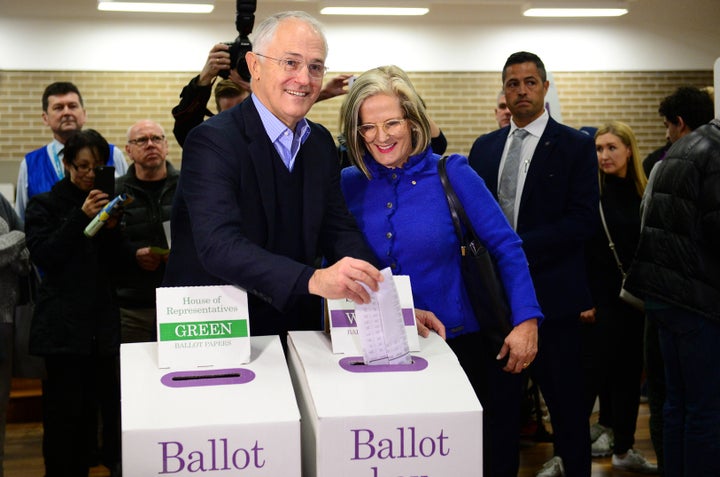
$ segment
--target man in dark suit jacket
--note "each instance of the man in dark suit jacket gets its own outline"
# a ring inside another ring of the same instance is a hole
[[[332,136],[324,127],[306,120],[305,115],[314,103],[321,89],[327,48],[326,40],[317,21],[305,13],[280,13],[270,17],[257,27],[253,51],[245,56],[252,76],[253,96],[241,104],[208,120],[190,132],[184,146],[182,168],[173,206],[171,249],[163,286],[179,286],[233,284],[248,291],[252,335],[283,334],[290,329],[322,329],[320,298],[347,298],[360,303],[369,302],[369,296],[359,281],[376,291],[381,275],[371,263],[374,259],[346,206],[340,189],[337,153]],[[331,266],[318,268],[318,257],[323,257]]]
[[[543,476],[566,475],[576,477],[589,476],[591,471],[588,415],[583,409],[584,390],[581,363],[579,318],[580,312],[592,306],[584,268],[584,242],[593,234],[598,215],[598,190],[597,159],[592,138],[549,118],[544,101],[549,85],[542,60],[532,53],[518,52],[508,58],[502,73],[503,88],[512,116],[511,125],[479,137],[473,145],[469,157],[470,163],[497,197],[499,178],[504,166],[511,134],[520,127],[530,133],[524,140],[520,157],[514,212],[510,212],[510,221],[523,241],[538,299],[546,318],[539,330],[539,348],[537,356],[530,369],[533,379],[540,387],[551,414],[556,456],[537,474]]]

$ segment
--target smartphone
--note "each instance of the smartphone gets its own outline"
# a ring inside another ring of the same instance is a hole
[[[115,168],[112,166],[100,166],[95,168],[95,177],[94,188],[102,191],[108,194],[108,197],[111,201],[115,195]]]

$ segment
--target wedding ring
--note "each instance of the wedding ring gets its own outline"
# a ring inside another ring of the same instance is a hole
[[[522,367],[525,368],[527,368],[529,365],[530,364],[526,362],[524,363],[523,363]]]

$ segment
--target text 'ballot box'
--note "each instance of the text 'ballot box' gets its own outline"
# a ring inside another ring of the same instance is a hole
[[[413,352],[413,365],[367,366],[362,364],[362,357],[333,354],[329,337],[321,332],[298,331],[289,333],[288,346],[290,371],[298,398],[302,420],[303,477],[406,477],[415,476],[438,477],[482,477],[482,409],[466,376],[448,345],[435,334],[420,340],[420,352]]]
[[[300,476],[300,416],[281,344],[277,336],[251,337],[251,362],[233,368],[180,371],[157,368],[157,343],[122,344],[121,349],[121,379],[123,474],[130,476],[170,475],[175,476],[205,475],[222,476],[240,475],[257,477]]]

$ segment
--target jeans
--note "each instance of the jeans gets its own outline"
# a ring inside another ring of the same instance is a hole
[[[660,347],[663,355],[666,383],[666,397],[664,409],[664,451],[665,475],[672,476],[700,477],[707,476],[720,476],[720,368],[717,364],[716,353],[720,340],[720,324],[689,310],[673,307],[661,310],[648,310],[648,318],[658,323]]]

